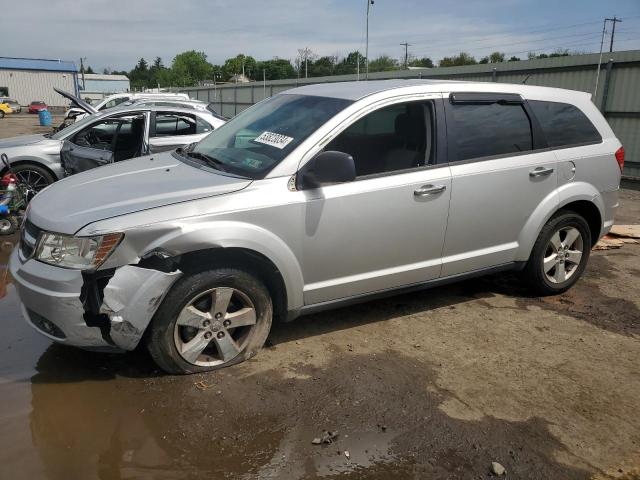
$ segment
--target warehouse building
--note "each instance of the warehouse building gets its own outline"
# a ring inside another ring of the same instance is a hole
[[[85,74],[79,74],[79,87],[82,98],[86,100],[99,101],[108,96],[117,93],[129,92],[130,88],[130,82],[127,76],[123,75],[101,74]]]
[[[43,101],[51,107],[67,107],[69,102],[53,90],[54,87],[73,93],[78,93],[77,78],[77,69],[74,62],[58,60],[0,57],[0,95],[7,96],[16,100],[24,107],[33,101]]]

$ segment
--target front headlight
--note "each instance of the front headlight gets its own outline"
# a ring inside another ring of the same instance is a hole
[[[43,232],[40,237],[35,255],[36,259],[49,264],[67,268],[79,269],[83,270],[97,268],[105,261],[122,239],[123,234],[119,233],[108,234],[103,236],[85,237],[77,237],[47,232]]]

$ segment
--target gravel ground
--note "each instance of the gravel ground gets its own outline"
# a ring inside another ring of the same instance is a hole
[[[8,252],[0,253],[0,399],[0,478],[102,479],[255,478],[452,479],[491,478],[491,462],[500,462],[510,479],[640,479],[640,245],[628,244],[617,250],[594,251],[582,280],[564,296],[532,298],[513,275],[493,276],[315,315],[274,327],[266,348],[252,361],[216,373],[181,377],[162,376],[143,351],[120,355],[97,354],[52,344],[23,323],[11,281],[4,269]],[[618,223],[640,223],[640,191],[625,188],[622,192]],[[331,444],[313,445],[311,441],[326,430],[339,432]],[[28,117],[17,128],[33,131],[34,117]]]

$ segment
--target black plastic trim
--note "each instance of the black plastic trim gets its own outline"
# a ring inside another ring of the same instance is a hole
[[[449,95],[449,99],[452,104],[491,104],[495,103],[510,104],[521,104],[525,102],[521,95],[509,93],[502,93],[466,92],[454,92]]]

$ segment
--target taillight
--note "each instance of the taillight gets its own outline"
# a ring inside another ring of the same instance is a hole
[[[618,164],[621,172],[623,171],[624,164],[625,152],[623,147],[620,147],[615,153],[615,157]]]

